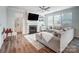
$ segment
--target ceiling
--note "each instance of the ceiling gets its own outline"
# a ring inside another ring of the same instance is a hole
[[[72,7],[73,6],[48,6],[50,7],[47,11],[43,11],[43,10],[38,7],[40,6],[16,6],[16,8],[20,8],[26,10],[28,12],[39,14],[43,15],[46,14],[60,10]],[[14,7],[15,7],[15,6],[14,5]]]

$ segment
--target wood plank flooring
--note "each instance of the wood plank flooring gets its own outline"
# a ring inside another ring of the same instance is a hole
[[[17,37],[13,36],[11,36],[5,39],[1,48],[0,52],[3,53],[56,53],[54,51],[46,47],[42,48],[39,50],[38,50],[31,44],[26,40],[22,34],[18,34]]]
[[[64,53],[79,53],[79,38],[74,38],[66,48],[63,52]]]

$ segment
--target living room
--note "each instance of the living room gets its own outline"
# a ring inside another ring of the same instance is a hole
[[[66,49],[67,47],[74,38],[74,37],[77,38],[79,37],[79,32],[78,34],[79,30],[78,25],[79,25],[78,21],[79,7],[73,6],[75,7],[69,6],[10,6],[4,7],[6,6],[1,6],[0,9],[0,13],[1,11],[0,15],[2,16],[0,21],[0,44],[1,52],[23,52],[21,53],[26,52],[30,53],[36,52],[34,53],[39,52],[37,53],[43,52],[41,53],[46,52],[44,53],[48,52],[51,53],[51,52],[55,53],[56,52],[78,52],[77,49],[73,50],[75,48],[71,48],[72,50],[72,51],[68,49]],[[6,41],[4,40],[15,39],[13,38],[17,37],[15,38],[19,40],[11,40],[11,42]],[[70,31],[67,31],[65,35],[63,33],[62,37],[61,35],[64,31],[68,30]],[[6,37],[7,37],[10,36],[10,38],[6,39]],[[7,46],[5,45],[8,45],[6,49],[3,49]],[[44,39],[45,41],[40,40],[40,39]],[[9,42],[5,44],[4,42]],[[9,33],[6,32],[9,30]],[[53,38],[53,34],[54,32],[54,36]],[[20,42],[17,44],[15,43]],[[53,40],[50,39],[52,38]],[[30,45],[31,45],[32,45],[31,47]],[[30,47],[29,49],[29,45]],[[55,37],[56,36],[58,37]],[[29,42],[26,42],[27,41]],[[29,43],[30,41],[30,44]],[[29,44],[26,44],[27,43]],[[11,46],[13,47],[10,47]],[[27,47],[28,46],[28,49]],[[26,50],[23,50],[24,49]]]

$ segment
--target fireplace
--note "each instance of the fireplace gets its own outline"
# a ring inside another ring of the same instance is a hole
[[[29,34],[32,34],[37,32],[37,26],[35,25],[30,25],[29,28]]]

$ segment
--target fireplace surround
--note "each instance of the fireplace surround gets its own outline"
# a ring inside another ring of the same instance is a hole
[[[29,34],[37,33],[37,25],[29,25]]]

